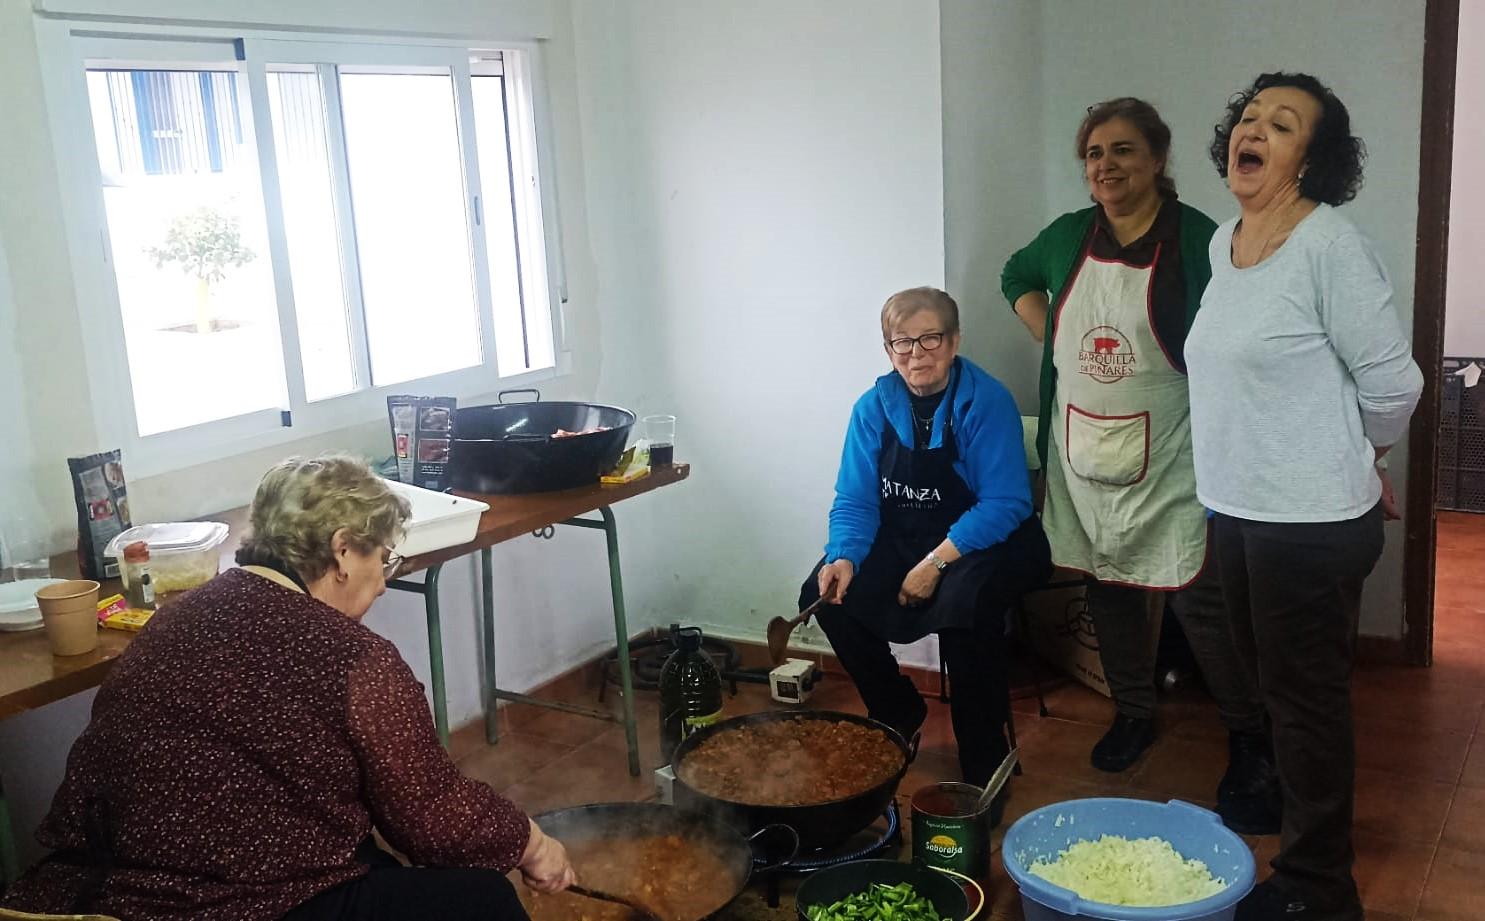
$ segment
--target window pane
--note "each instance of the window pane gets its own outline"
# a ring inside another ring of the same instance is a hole
[[[509,151],[502,76],[472,76],[472,82],[487,258],[490,271],[498,366],[503,374],[530,368],[529,351],[523,311],[516,245],[516,227],[512,207]]]
[[[342,273],[341,245],[326,128],[326,106],[319,77],[315,72],[269,72],[267,76],[277,164],[307,399],[312,401],[354,391],[356,382],[346,296]]]
[[[554,362],[548,294],[545,277],[522,277],[517,266],[541,260],[544,243],[537,228],[528,228],[523,236],[516,220],[513,202],[524,204],[523,197],[536,197],[538,190],[515,183],[513,200],[512,159],[503,76],[472,76],[472,86],[481,186],[485,219],[487,258],[490,266],[497,355],[500,371],[505,374],[552,366]],[[518,254],[517,240],[522,247],[535,247],[535,251]]]
[[[369,354],[374,384],[384,385],[480,364],[482,358],[479,321],[472,277],[463,175],[451,76],[445,75],[340,73],[340,90]]]
[[[94,67],[87,72],[96,143],[103,172],[103,194],[140,435],[147,435],[284,405],[284,380],[273,285],[245,82],[233,71],[159,71]]]

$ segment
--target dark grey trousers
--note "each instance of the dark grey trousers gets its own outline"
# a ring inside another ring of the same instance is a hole
[[[1278,884],[1329,910],[1358,904],[1352,870],[1355,749],[1350,689],[1362,587],[1381,553],[1384,539],[1380,506],[1355,520],[1323,523],[1268,523],[1216,516],[1218,557],[1238,653],[1258,682],[1273,728],[1273,742],[1284,805],[1280,852],[1272,862]]]
[[[1235,649],[1217,564],[1210,554],[1204,570],[1189,587],[1169,594],[1170,603],[1188,639],[1208,689],[1217,701],[1222,722],[1233,732],[1264,732],[1264,711],[1258,689]],[[1152,718],[1156,707],[1155,668],[1156,645],[1147,612],[1149,590],[1099,582],[1089,585],[1088,599],[1105,676],[1119,712],[1135,718]]]

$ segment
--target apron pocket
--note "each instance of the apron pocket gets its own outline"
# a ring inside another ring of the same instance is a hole
[[[1086,412],[1068,403],[1066,422],[1066,454],[1071,471],[1082,479],[1113,486],[1127,486],[1143,481],[1148,468],[1150,415],[1148,411],[1130,415],[1102,416]]]

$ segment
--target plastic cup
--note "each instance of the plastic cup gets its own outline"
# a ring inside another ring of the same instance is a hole
[[[676,419],[675,415],[658,414],[643,417],[642,421],[644,436],[649,446],[650,465],[652,468],[670,466],[674,460],[675,425]]]
[[[100,586],[98,582],[90,580],[70,580],[42,587],[35,594],[52,651],[57,656],[75,656],[93,651],[98,646],[98,629],[97,608]]]

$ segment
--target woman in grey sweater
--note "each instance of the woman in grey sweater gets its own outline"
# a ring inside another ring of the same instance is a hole
[[[1231,103],[1209,151],[1240,206],[1240,216],[1220,225],[1210,244],[1212,277],[1186,344],[1198,497],[1215,513],[1218,560],[1238,652],[1257,678],[1269,716],[1284,800],[1282,841],[1272,876],[1238,906],[1238,921],[1361,921],[1363,914],[1352,872],[1354,753],[1350,684],[1362,584],[1383,549],[1383,516],[1397,516],[1380,458],[1403,436],[1423,383],[1399,322],[1389,280],[1371,242],[1337,209],[1360,189],[1363,143],[1351,134],[1348,111],[1330,90],[1308,74],[1263,74]]]

